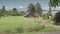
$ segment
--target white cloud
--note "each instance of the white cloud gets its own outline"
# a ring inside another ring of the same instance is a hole
[[[56,8],[53,7],[50,9],[55,10],[60,10],[60,7],[56,7]],[[43,6],[45,7],[42,7],[42,9],[46,10],[50,10],[49,9],[48,5],[47,7]]]
[[[19,8],[25,8],[23,6],[19,6]]]
[[[11,7],[5,6],[5,9],[8,10],[13,9],[13,7]]]
[[[60,7],[55,8],[58,10],[60,10]]]

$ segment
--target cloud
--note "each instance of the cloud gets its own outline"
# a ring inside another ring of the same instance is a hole
[[[12,7],[5,6],[6,11],[7,10],[10,10],[14,8]]]
[[[25,8],[23,6],[19,6],[19,8]]]

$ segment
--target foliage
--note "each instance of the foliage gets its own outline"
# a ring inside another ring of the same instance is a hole
[[[0,16],[4,16],[6,13],[5,7],[4,5],[0,11]]]
[[[18,16],[18,13],[16,12],[18,12],[16,8],[13,8],[12,11],[12,16]]]
[[[49,2],[49,6],[57,8],[55,7],[60,5],[60,0],[50,0]]]
[[[12,31],[8,29],[9,30],[5,30],[5,34],[11,34],[12,32]]]
[[[5,12],[5,6],[2,7],[2,12]]]
[[[4,9],[6,8],[5,7],[4,5],[0,11],[0,17],[3,16],[22,16],[26,14],[26,12],[24,11],[18,11],[17,8],[13,8],[13,9],[8,11]],[[35,4],[30,3],[32,4],[29,4],[27,11],[28,12],[32,12],[30,13],[35,14],[37,11],[37,14],[41,16],[42,12],[42,9],[39,3],[36,4],[36,8],[34,5]]]
[[[40,17],[42,14],[42,9],[40,4],[38,3],[37,2],[36,6],[31,3],[32,4],[29,4],[27,11],[32,13],[35,14],[39,15]]]
[[[36,13],[41,16],[42,14],[42,9],[40,4],[38,2],[35,7],[35,13]]]
[[[46,32],[46,31],[49,32],[49,31],[53,31],[54,32],[56,29],[55,28],[52,28],[52,25],[51,28],[49,28],[49,25],[51,22],[49,22],[45,24],[48,26],[48,27],[46,27],[44,28],[44,26],[41,27],[41,26],[39,26],[39,25],[34,23],[34,18],[24,18],[23,16],[9,16],[9,17],[2,17],[2,18],[0,18],[0,32],[8,31],[9,32],[9,29],[11,32],[16,33],[16,32],[20,32],[21,30],[20,29],[22,29],[22,32],[31,32],[31,31],[34,32],[34,31],[37,32],[37,31]],[[39,17],[39,18],[37,18],[37,20],[41,20],[42,21],[43,19]],[[53,23],[53,22],[52,22]],[[49,23],[49,24],[48,23]],[[48,24],[48,25],[47,24]],[[47,29],[48,28],[48,29]],[[36,30],[35,30],[36,29]],[[11,30],[12,30],[12,31]],[[58,31],[58,30],[57,31]]]
[[[0,18],[0,31],[2,31],[2,32],[5,31],[8,28],[8,29],[12,29],[12,31],[16,32],[16,31],[18,32],[21,31],[21,28],[23,32],[25,31],[25,32],[28,32],[26,30],[30,31],[31,28],[32,27],[33,30],[35,28],[39,30],[40,27],[39,25],[37,25],[34,23],[34,18],[26,18],[26,19],[23,16],[9,16],[9,17],[2,17],[2,18]],[[38,18],[38,20],[41,20],[41,18]],[[37,27],[37,28],[36,28]],[[28,30],[29,29],[29,30]]]
[[[44,20],[49,19],[49,15],[47,14],[43,14],[42,17]]]
[[[20,16],[23,16],[27,13],[24,11],[20,11],[19,15],[20,13]]]
[[[30,28],[28,28],[28,32],[37,31],[44,29],[45,26],[41,26],[40,24],[33,24],[35,25]]]
[[[51,7],[52,6],[49,6],[49,10],[47,14],[48,16],[52,16]]]
[[[55,24],[60,24],[60,11],[58,12],[57,12],[54,18]]]
[[[15,30],[19,33],[23,33],[24,32],[24,28],[21,26]]]
[[[26,12],[24,11],[18,11],[17,8],[12,8],[14,9],[7,11],[6,9],[5,11],[5,6],[3,6],[1,10],[0,8],[0,17],[4,16],[2,17],[9,16],[21,16],[25,15]]]
[[[49,2],[49,6],[57,8],[55,7],[58,6],[58,0],[50,0]]]
[[[33,4],[31,4],[33,3],[29,4],[27,11],[33,13],[35,13],[35,8]]]

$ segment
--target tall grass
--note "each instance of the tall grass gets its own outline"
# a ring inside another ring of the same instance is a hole
[[[13,30],[11,32],[27,32],[38,31],[43,31],[41,32],[46,31],[55,31],[55,28],[51,27],[49,27],[49,26],[44,28],[44,26],[41,27],[41,26],[35,23],[35,19],[40,21],[43,20],[41,17],[37,18],[33,19],[35,18],[25,18],[22,16],[10,16],[8,17],[4,17],[0,18],[0,32],[4,32],[6,30],[8,33],[9,31],[10,33],[9,29]],[[51,29],[50,30],[50,28],[51,28]],[[7,30],[7,29],[8,29],[8,30]]]

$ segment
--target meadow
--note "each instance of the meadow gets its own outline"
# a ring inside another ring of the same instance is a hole
[[[8,17],[2,17],[0,18],[0,32],[13,32],[13,33],[20,33],[21,31],[18,31],[22,29],[22,32],[57,32],[57,31],[60,31],[60,30],[56,29],[53,26],[49,26],[49,24],[53,24],[53,21],[50,21],[50,22],[46,23],[46,21],[44,21],[40,16],[39,18],[24,18],[23,16],[8,16]],[[44,29],[39,29],[40,27],[39,25],[36,25],[35,20],[44,21],[45,22],[45,25],[44,25],[45,26]],[[37,29],[37,30],[34,30],[34,28]],[[24,34],[24,33],[21,33]],[[39,30],[37,31],[37,30]],[[24,31],[23,30],[24,30]]]
[[[21,25],[25,27],[24,28],[32,26],[34,23],[34,18],[28,18],[30,19],[25,18],[22,16],[7,16],[9,17],[4,17],[0,18],[0,31],[3,31],[9,29],[15,30],[13,29],[20,27]]]

